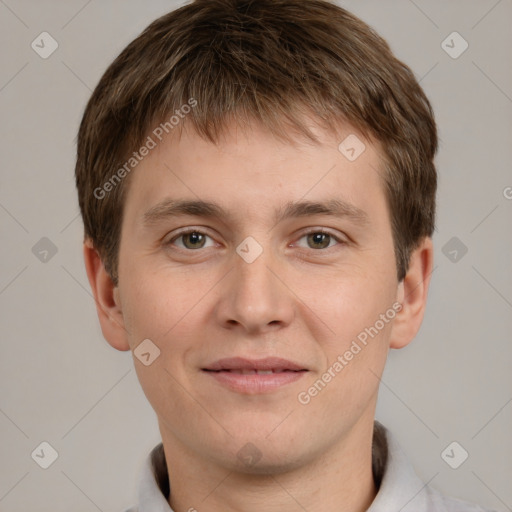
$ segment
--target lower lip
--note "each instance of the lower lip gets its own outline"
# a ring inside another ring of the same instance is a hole
[[[278,373],[266,374],[242,374],[226,371],[202,371],[212,377],[219,383],[227,388],[236,392],[248,394],[256,394],[269,393],[276,390],[285,385],[299,380],[308,372],[304,371],[286,371]]]

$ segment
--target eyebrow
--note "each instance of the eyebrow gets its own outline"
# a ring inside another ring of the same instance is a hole
[[[305,217],[315,215],[328,215],[341,218],[347,218],[357,224],[364,225],[369,223],[368,214],[363,210],[345,201],[338,199],[332,199],[324,201],[305,201],[289,202],[274,211],[274,225],[287,219]],[[229,218],[229,212],[217,203],[200,200],[176,199],[166,199],[147,210],[142,217],[143,226],[150,227],[155,224],[173,217],[182,216],[192,216],[219,219],[220,220]]]

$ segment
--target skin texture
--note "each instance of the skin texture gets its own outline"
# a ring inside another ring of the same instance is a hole
[[[85,262],[104,337],[117,350],[133,350],[146,338],[160,348],[160,356],[147,367],[134,356],[134,363],[142,388],[156,413],[168,462],[173,510],[248,511],[340,510],[352,512],[366,510],[376,494],[371,471],[371,439],[378,388],[389,348],[402,348],[415,337],[423,317],[433,260],[432,241],[426,237],[412,255],[409,270],[403,282],[397,281],[391,228],[380,171],[379,144],[363,139],[367,149],[352,163],[337,148],[346,135],[358,133],[345,124],[336,135],[316,130],[322,144],[298,141],[293,144],[281,142],[254,123],[242,132],[232,124],[218,145],[207,142],[187,127],[181,136],[165,139],[141,162],[130,178],[122,227],[119,262],[119,287],[114,287],[90,241],[84,243]],[[252,359],[274,356],[292,360],[308,370],[301,378],[270,393],[239,393],[224,387],[201,369],[221,358],[238,356]],[[323,201],[334,198],[348,202],[366,213],[366,223],[320,214],[274,221],[274,210],[293,200]],[[217,202],[230,214],[222,219],[189,216],[169,218],[144,226],[143,213],[169,197]],[[403,307],[306,405],[297,400],[351,345],[360,333],[375,323],[397,300]],[[241,259],[235,248],[250,235],[264,250],[251,264]],[[208,236],[201,242],[178,236],[179,228],[193,228]],[[322,242],[305,235],[323,228],[333,236]],[[242,448],[255,454],[252,464],[238,455]]]

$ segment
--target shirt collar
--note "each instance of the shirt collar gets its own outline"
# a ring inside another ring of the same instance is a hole
[[[438,493],[424,484],[418,477],[392,434],[379,423],[375,422],[372,452],[373,471],[378,493],[367,512],[386,512],[390,510],[405,512],[429,512],[433,510],[447,510],[442,506],[443,499]],[[167,468],[162,442],[154,448],[146,459],[139,479],[138,494],[138,508],[131,509],[125,512],[173,512],[167,501],[169,489]]]

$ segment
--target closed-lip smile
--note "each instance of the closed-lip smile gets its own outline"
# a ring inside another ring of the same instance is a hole
[[[261,359],[251,359],[240,357],[219,359],[201,370],[212,377],[220,384],[235,392],[249,394],[269,393],[285,385],[298,380],[309,370],[297,363],[278,357],[269,357]]]

